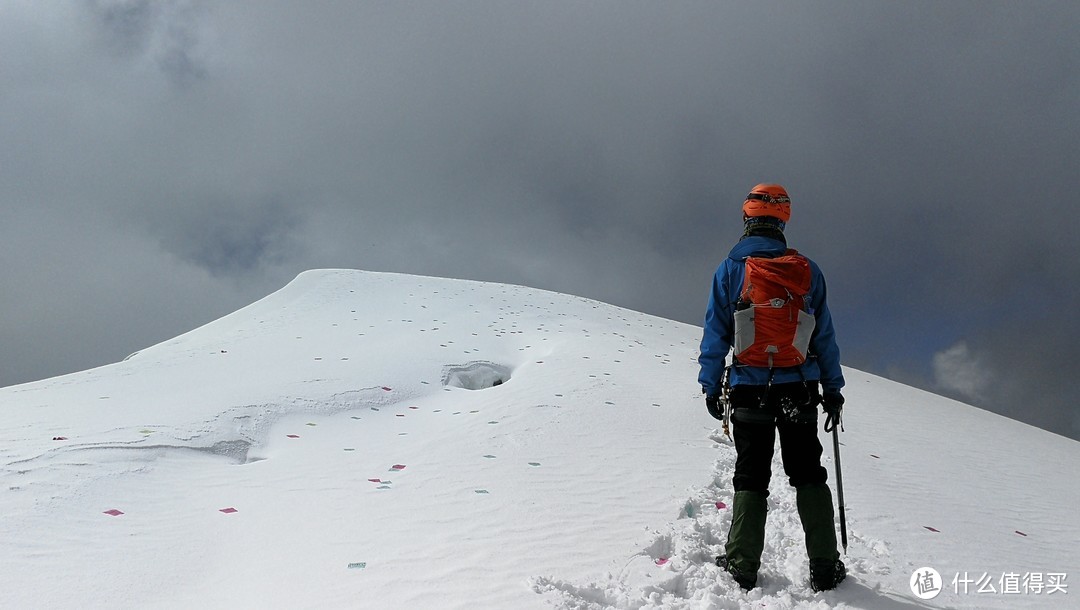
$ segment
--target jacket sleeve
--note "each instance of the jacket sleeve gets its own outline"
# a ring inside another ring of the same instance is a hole
[[[839,391],[845,384],[840,363],[840,351],[836,341],[832,317],[827,304],[827,291],[824,277],[817,265],[813,264],[811,303],[816,320],[816,327],[810,343],[811,351],[816,355],[820,374],[820,378],[823,392],[834,390]]]
[[[731,346],[733,334],[732,299],[727,286],[727,269],[729,260],[724,261],[714,275],[707,311],[705,315],[703,337],[701,342],[699,361],[700,368],[699,381],[706,395],[719,395],[726,357]]]

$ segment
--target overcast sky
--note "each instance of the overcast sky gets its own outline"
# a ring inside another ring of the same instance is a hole
[[[1080,439],[1076,384],[1080,367],[1080,2],[566,2],[79,0],[48,2],[4,0],[0,11],[0,385],[16,384],[106,364],[229,313],[279,288],[307,268],[355,268],[515,283],[585,296],[700,326],[712,273],[741,233],[741,203],[750,186],[765,181],[784,183],[794,201],[788,240],[824,268],[845,364],[948,395]]]

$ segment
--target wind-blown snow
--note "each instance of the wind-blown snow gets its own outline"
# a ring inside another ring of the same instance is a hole
[[[220,320],[110,366],[0,390],[0,608],[772,608],[1075,607],[1071,581],[1080,570],[1078,443],[956,402],[849,369],[842,452],[849,535],[849,579],[834,592],[812,593],[792,491],[775,465],[761,588],[746,594],[712,564],[728,529],[734,449],[705,411],[696,381],[699,328],[576,297],[505,285],[334,269],[305,273],[279,292]],[[996,589],[1011,574],[1066,575],[1063,592],[990,593],[954,591],[953,576],[992,577]],[[944,576],[944,591],[932,601],[918,600],[908,586],[914,569],[933,566]],[[831,475],[831,440],[822,433]]]

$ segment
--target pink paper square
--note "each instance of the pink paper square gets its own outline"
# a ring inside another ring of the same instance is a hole
[[[289,438],[296,439],[296,438],[300,438],[299,435],[293,434],[287,434],[289,435],[285,435]]]
[[[715,503],[716,508],[721,510],[726,508],[728,506],[723,502],[719,501]]]
[[[400,471],[400,470],[404,470],[407,466],[400,464],[396,464],[392,466],[391,470]]]
[[[238,512],[238,510],[232,507],[227,507],[229,508],[224,508],[219,511],[220,512],[228,514],[234,513]]]
[[[117,516],[125,514],[121,511],[117,509],[111,509],[103,512],[106,514],[113,516]]]

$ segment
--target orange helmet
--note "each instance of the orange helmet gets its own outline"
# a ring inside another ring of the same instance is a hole
[[[759,184],[752,188],[743,205],[743,212],[746,217],[753,217],[768,216],[777,218],[786,224],[789,220],[791,214],[789,197],[783,186],[776,184]]]

